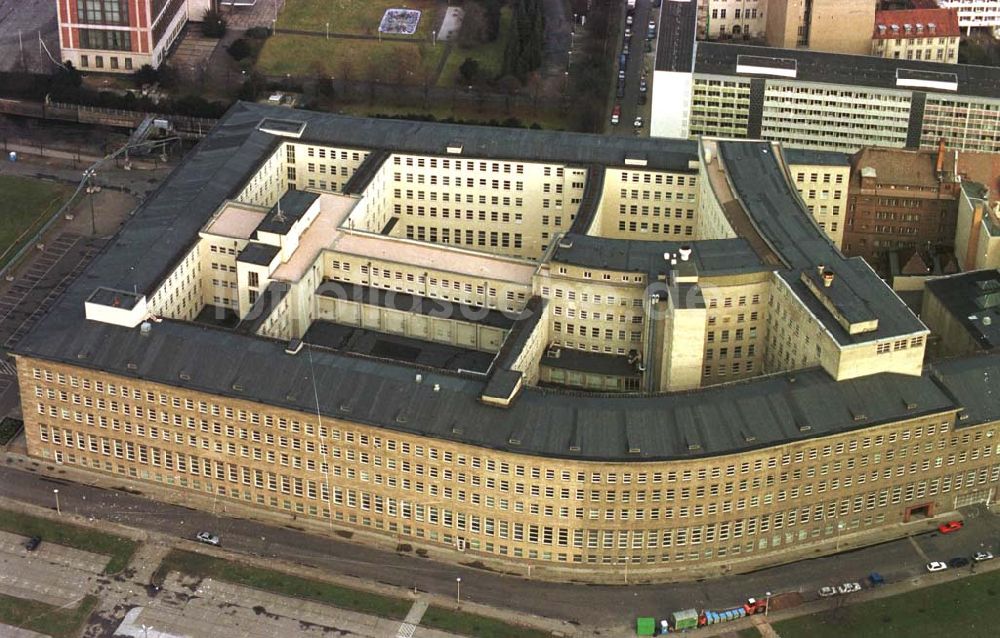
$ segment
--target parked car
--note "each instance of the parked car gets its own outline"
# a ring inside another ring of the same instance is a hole
[[[633,122],[633,126],[637,129],[641,129],[643,126],[643,119],[641,116],[637,116]]]
[[[626,41],[625,43],[624,41],[622,53],[627,56],[630,52],[630,45],[628,41]]]
[[[632,31],[630,27],[626,27],[624,34],[625,39],[630,39],[632,35]]]
[[[624,68],[620,68],[618,76],[619,81],[623,82],[625,79],[626,74]]]
[[[884,578],[877,572],[872,572],[868,577],[869,583],[874,587],[879,586],[885,584]]]
[[[824,586],[819,589],[818,593],[820,597],[831,597],[837,595],[837,589],[832,586]]]
[[[947,534],[955,532],[963,528],[964,526],[963,522],[959,520],[953,520],[942,524],[938,526],[938,531],[943,534]]]
[[[969,565],[969,559],[962,557],[953,557],[948,563],[949,567],[954,568],[960,568]]]
[[[216,546],[220,546],[220,540],[218,536],[210,532],[206,531],[197,532],[196,539],[200,542],[211,545]]]
[[[38,536],[33,536],[26,541],[25,545],[25,549],[30,552],[31,551],[35,551],[40,545],[42,539]]]
[[[974,554],[972,558],[976,562],[980,562],[993,559],[994,557],[992,553],[987,551],[979,551]]]
[[[926,565],[927,572],[938,572],[946,570],[949,567],[944,562],[938,561],[932,561]]]
[[[640,93],[644,93],[646,92],[648,87],[645,78],[640,79],[640,84],[639,89]]]
[[[840,585],[837,589],[838,593],[842,594],[847,594],[854,593],[862,590],[862,588],[860,584],[856,582],[848,582]]]
[[[616,94],[618,98],[623,98],[625,94],[625,83],[623,80],[619,80],[617,87],[617,91]]]
[[[626,25],[628,26],[632,26],[634,21],[634,18],[632,14],[628,14],[626,17]]]
[[[611,117],[611,124],[615,125],[619,124],[620,120],[621,112],[621,106],[617,104],[614,105]]]
[[[640,93],[637,100],[638,105],[645,105],[647,101],[647,98],[645,93]]]

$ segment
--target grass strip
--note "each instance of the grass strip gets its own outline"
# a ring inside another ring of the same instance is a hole
[[[412,604],[406,600],[352,589],[329,583],[300,577],[192,552],[172,550],[164,559],[157,571],[157,575],[161,580],[170,571],[177,571],[194,576],[211,578],[236,584],[243,585],[283,595],[305,599],[341,608],[386,618],[403,620]]]
[[[519,638],[551,638],[551,633],[508,623],[500,620],[460,611],[456,611],[436,606],[429,606],[420,622],[420,626],[480,638],[509,638],[515,636]]]
[[[899,636],[918,636],[922,638],[942,638],[960,635],[964,638],[992,638],[997,636],[996,610],[1000,597],[1000,570],[985,573],[895,595],[773,623],[774,629],[784,638],[857,638]]]
[[[109,560],[104,570],[104,574],[116,574],[125,568],[138,546],[137,542],[125,538],[76,525],[7,510],[0,510],[0,530],[31,537],[38,536],[44,541],[66,546],[85,551],[108,556]]]
[[[98,603],[98,597],[90,595],[83,597],[74,608],[58,607],[35,601],[0,594],[0,623],[26,629],[56,638],[75,638],[79,633],[81,626],[91,613]]]

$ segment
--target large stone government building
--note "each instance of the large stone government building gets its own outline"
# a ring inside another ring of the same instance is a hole
[[[1000,394],[992,390],[1000,368],[989,353],[923,365],[928,329],[860,259],[842,256],[833,208],[847,199],[843,164],[760,141],[642,139],[364,119],[239,103],[232,109],[19,344],[16,355],[29,452],[38,458],[231,499],[270,513],[354,530],[360,538],[403,540],[452,559],[454,551],[509,570],[531,565],[539,577],[600,581],[628,569],[633,581],[684,578],[787,560],[795,551],[830,552],[842,536],[856,543],[891,535],[963,505],[991,499],[1000,475],[996,460]]]

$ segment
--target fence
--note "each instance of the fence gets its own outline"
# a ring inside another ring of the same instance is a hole
[[[0,113],[89,124],[93,124],[124,128],[135,128],[150,114],[170,121],[178,134],[183,137],[196,138],[202,137],[217,123],[215,119],[175,115],[160,115],[136,111],[52,102],[48,103],[29,100],[0,99]]]

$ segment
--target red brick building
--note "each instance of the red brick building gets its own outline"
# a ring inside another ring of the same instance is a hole
[[[189,18],[198,19],[211,4],[211,0],[57,0],[61,57],[82,70],[130,73],[147,64],[157,68],[161,64]]]
[[[954,240],[960,182],[954,171],[955,155],[942,146],[937,150],[915,150],[880,148],[863,149],[853,156],[851,181],[848,191],[846,226],[843,239],[843,249],[846,255],[865,257],[873,267],[884,271],[886,253],[892,249],[925,247],[951,246]]]

